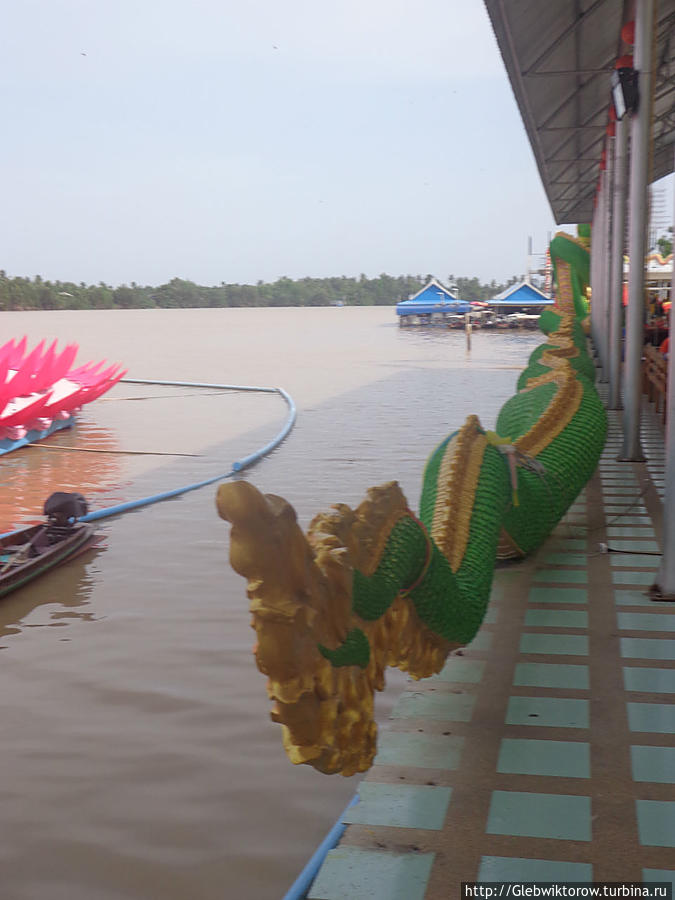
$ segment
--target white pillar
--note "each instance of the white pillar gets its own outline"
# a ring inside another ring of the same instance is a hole
[[[602,360],[602,375],[600,380],[606,383],[609,379],[610,333],[611,277],[611,231],[613,180],[613,162],[611,150],[611,146],[608,146],[606,169],[604,173],[604,216],[602,234],[602,255],[601,259],[602,273],[601,277],[603,288],[603,313],[601,326],[603,351]]]
[[[614,200],[613,205],[610,288],[610,318],[609,331],[610,339],[609,362],[609,387],[608,408],[614,410],[621,409],[621,371],[623,308],[623,266],[626,211],[627,159],[627,139],[628,131],[626,119],[615,122],[613,182],[614,182]]]
[[[675,599],[675,367],[673,353],[671,350],[668,355],[669,362],[668,373],[665,445],[666,457],[665,486],[663,509],[663,556],[657,579],[657,584],[662,594]],[[673,306],[675,299],[675,266],[674,266],[670,293],[671,307],[669,313],[669,335],[671,335],[675,317]],[[675,226],[675,207],[673,213],[673,221]]]
[[[600,218],[600,188],[598,187],[592,220],[591,237],[590,277],[591,295],[591,330],[592,344],[595,355],[599,356],[599,343],[601,339],[599,332],[599,319],[601,304],[601,288],[599,282],[599,237],[601,225]]]
[[[602,325],[604,318],[604,308],[605,294],[602,279],[603,268],[602,263],[605,214],[605,171],[600,172],[597,206],[597,223],[594,243],[592,250],[594,257],[594,270],[595,284],[593,288],[593,295],[596,299],[596,335],[595,342],[597,350],[599,369],[597,375],[599,381],[603,381],[604,353],[604,336],[602,332]]]
[[[626,320],[625,373],[624,380],[624,432],[622,459],[636,461],[643,460],[640,437],[641,371],[642,348],[644,341],[644,309],[645,261],[647,238],[647,187],[651,122],[652,58],[652,44],[655,0],[637,0],[635,10],[636,32],[634,50],[634,65],[638,73],[639,106],[631,121],[630,198],[629,203],[630,226],[629,245],[630,270],[629,281],[629,298]]]

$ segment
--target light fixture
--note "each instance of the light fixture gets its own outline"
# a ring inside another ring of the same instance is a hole
[[[611,77],[612,95],[613,105],[617,120],[621,120],[626,113],[634,114],[638,108],[638,74],[632,65],[633,61],[632,56],[624,56],[617,59],[616,65]]]

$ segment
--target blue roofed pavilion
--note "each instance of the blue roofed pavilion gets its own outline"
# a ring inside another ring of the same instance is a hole
[[[491,298],[488,302],[489,307],[498,312],[513,312],[523,310],[535,312],[554,303],[553,299],[531,284],[525,281],[510,286],[503,291]]]
[[[395,310],[399,316],[414,315],[430,315],[436,313],[461,314],[471,311],[470,304],[462,301],[436,279],[432,279],[419,291],[409,299],[398,303]]]

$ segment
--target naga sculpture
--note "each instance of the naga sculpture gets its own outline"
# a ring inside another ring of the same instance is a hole
[[[606,436],[606,414],[593,385],[594,366],[587,353],[583,320],[590,258],[584,242],[559,233],[551,243],[557,302],[540,317],[548,342],[535,350],[518,383],[518,391],[499,412],[495,432],[487,431],[473,415],[433,451],[426,465],[419,514],[413,513],[396,481],[372,488],[355,511],[342,503],[315,517],[304,535],[292,507],[278,495],[263,495],[245,480],[220,486],[216,501],[220,516],[232,523],[230,558],[234,569],[248,579],[248,592],[257,640],[255,652],[258,667],[267,677],[273,720],[281,724],[285,750],[292,763],[309,763],[321,772],[349,775],[369,769],[375,754],[374,690],[383,690],[385,667],[395,666],[420,679],[441,671],[450,650],[470,643],[480,626],[488,604],[496,559],[521,557],[540,547],[595,470]]]

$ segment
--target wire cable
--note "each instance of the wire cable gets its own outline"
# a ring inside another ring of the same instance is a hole
[[[232,463],[229,470],[206,479],[159,493],[113,506],[96,510],[80,518],[79,521],[86,522],[98,521],[149,505],[179,496],[234,476],[269,454],[285,439],[294,426],[297,416],[296,406],[291,396],[281,387],[268,387],[227,385],[193,382],[162,381],[145,379],[121,379],[128,383],[207,388],[216,389],[279,394],[284,400],[288,408],[288,415],[280,432],[268,443],[246,456]],[[22,529],[17,529],[0,535],[1,539],[15,534]]]

